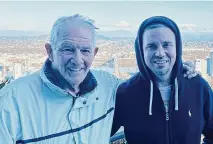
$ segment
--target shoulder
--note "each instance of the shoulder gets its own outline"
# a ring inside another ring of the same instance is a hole
[[[22,77],[15,80],[3,87],[0,91],[0,105],[7,99],[13,98],[17,98],[15,97],[21,92],[26,92],[30,89],[28,88],[35,88],[41,81],[39,74],[39,72],[36,72],[27,76]]]
[[[139,85],[142,89],[142,87],[146,86],[147,81],[144,79],[142,75],[138,72],[139,73],[137,73],[133,76],[127,80],[121,83],[119,87],[118,88],[117,94],[121,94],[125,93],[124,94],[128,92],[134,91],[134,90],[139,88]]]
[[[210,87],[207,81],[201,76],[197,76],[195,77],[190,79],[186,78],[184,78],[184,82],[186,82],[189,86],[190,84],[191,88],[196,88],[205,89]]]
[[[188,88],[187,92],[188,91],[193,91],[201,96],[206,98],[209,99],[209,95],[211,98],[213,95],[212,89],[207,81],[201,76],[197,76],[195,77],[190,79],[184,78],[184,82],[183,85],[186,85]]]
[[[98,84],[103,84],[101,83],[108,84],[117,86],[121,83],[121,79],[118,78],[114,75],[108,72],[101,70],[96,70],[92,69],[91,71],[94,76],[96,79]]]
[[[105,78],[106,79],[110,78],[119,79],[117,77],[110,73],[102,70],[96,70],[92,69],[90,70],[95,77],[100,78]]]
[[[21,89],[22,91],[22,89],[28,87],[26,86],[34,85],[34,86],[39,83],[39,85],[41,81],[40,72],[41,71],[36,71],[38,72],[35,72],[29,75],[21,77],[13,81],[9,84],[7,86],[13,89],[13,87],[16,87]]]

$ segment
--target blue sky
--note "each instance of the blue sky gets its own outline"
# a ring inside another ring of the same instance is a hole
[[[156,2],[134,1],[119,1],[115,2],[111,1],[100,1],[102,0],[94,2],[88,1],[80,1],[76,2],[72,1],[66,1],[62,2],[56,1],[48,1],[44,2],[40,1],[36,2],[31,1],[19,2],[15,1],[11,2],[6,2],[0,1],[0,17],[1,21],[0,26],[0,30],[24,30],[48,32],[50,31],[51,27],[56,19],[61,16],[70,15],[77,13],[88,16],[96,21],[96,25],[103,31],[108,30],[116,30],[120,29],[125,30],[136,31],[140,23],[146,18],[156,15],[162,15],[167,16],[173,19],[181,28],[190,29],[204,29],[213,30],[213,2],[190,1],[186,2],[180,1],[173,2],[169,1],[162,2],[154,1]]]

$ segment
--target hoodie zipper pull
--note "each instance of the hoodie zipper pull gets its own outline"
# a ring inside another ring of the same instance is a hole
[[[165,113],[166,119],[167,122],[169,119],[169,101],[164,101],[165,112],[166,114]]]

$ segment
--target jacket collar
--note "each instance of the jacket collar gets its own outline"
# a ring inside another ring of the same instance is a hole
[[[65,81],[63,77],[60,75],[56,75],[52,68],[51,67],[51,61],[50,61],[47,59],[44,64],[43,69],[44,75],[47,79],[49,81],[54,85],[62,89],[63,89],[63,85],[64,85],[63,81]],[[97,84],[97,81],[91,71],[89,71],[87,75],[81,84],[79,85],[80,89],[79,93],[76,95],[82,95],[92,91],[96,88]]]

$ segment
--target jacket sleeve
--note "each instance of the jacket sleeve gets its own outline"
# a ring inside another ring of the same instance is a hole
[[[12,129],[11,131],[12,124],[9,117],[10,117],[10,113],[0,109],[0,144],[15,144],[15,142],[13,138],[12,137]]]
[[[204,111],[205,125],[203,131],[204,138],[203,140],[203,144],[213,144],[213,93],[211,88],[206,82],[207,86],[207,89],[204,91],[206,92],[205,95],[206,97],[204,107]]]
[[[10,87],[6,87],[6,86],[0,90],[0,144],[15,144],[17,138],[20,134],[21,129],[20,128],[18,125],[19,122],[17,108],[14,103],[14,99],[10,97],[13,93],[12,89]]]
[[[115,107],[115,111],[114,115],[112,128],[111,135],[112,136],[118,131],[121,126],[123,126],[122,123],[122,118],[123,120],[122,115],[122,98],[121,100],[122,94],[120,92],[120,85],[117,90],[116,96]]]

